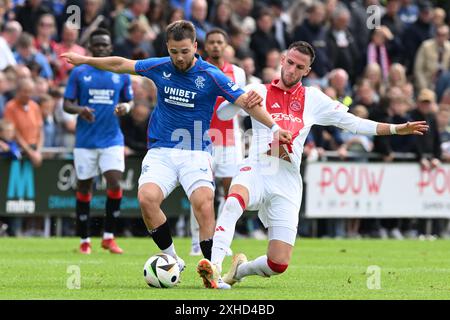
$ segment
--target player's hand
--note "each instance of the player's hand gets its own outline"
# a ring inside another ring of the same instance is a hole
[[[116,106],[115,111],[114,111],[117,116],[122,116],[128,113],[131,108],[131,105],[128,103],[121,103]]]
[[[291,144],[292,142],[292,134],[290,131],[283,129],[279,128],[281,129],[277,131],[274,133],[274,139],[279,141],[281,145],[282,144]]]
[[[402,124],[396,125],[396,130],[398,135],[407,135],[411,134],[418,135],[422,135],[426,132],[428,131],[429,127],[426,121],[418,121],[414,122],[409,122]]]
[[[65,59],[67,62],[76,66],[86,63],[87,57],[78,54],[73,52],[68,52],[61,54],[60,57]]]
[[[247,108],[251,109],[255,107],[262,107],[262,106],[263,99],[256,91],[252,90],[247,93],[247,97],[246,106]]]
[[[79,116],[85,120],[91,123],[95,121],[94,109],[87,107],[82,107],[81,111],[79,112]]]

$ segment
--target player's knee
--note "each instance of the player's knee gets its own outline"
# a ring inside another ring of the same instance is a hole
[[[286,261],[276,262],[274,261],[269,258],[267,258],[267,262],[270,269],[276,274],[280,274],[284,272],[285,272],[288,267],[288,265],[289,261],[285,260]]]
[[[138,192],[138,200],[141,207],[141,208],[146,209],[151,209],[157,207],[159,207],[160,203],[160,196],[151,191],[145,188],[141,188]]]
[[[204,200],[196,202],[196,204],[192,206],[194,210],[198,219],[198,221],[200,225],[204,224],[208,224],[214,221],[214,212],[213,203],[212,199],[206,198]]]

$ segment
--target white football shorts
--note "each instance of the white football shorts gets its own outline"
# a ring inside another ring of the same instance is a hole
[[[302,180],[299,172],[295,165],[291,163],[272,156],[261,155],[259,159],[245,159],[239,168],[238,174],[233,178],[231,186],[238,184],[247,188],[249,192],[249,202],[246,209],[251,211],[258,210],[258,216],[265,228],[269,228],[269,240],[279,240],[294,245],[296,239],[300,208],[302,199]],[[274,230],[286,230],[286,232],[274,232]]]
[[[171,148],[151,148],[147,153],[142,162],[141,173],[139,180],[139,187],[147,183],[154,183],[160,187],[163,193],[165,199],[180,183],[189,199],[193,191],[200,187],[209,187],[214,193],[215,187],[212,169],[212,157],[210,153],[204,151],[186,150]]]
[[[116,170],[122,172],[125,170],[125,163],[124,146],[112,146],[112,147],[92,149],[79,148],[75,148],[73,152],[74,156],[74,162],[76,174],[79,180],[84,180],[92,178],[96,176],[100,173],[103,173],[112,170]]]
[[[242,161],[242,150],[237,146],[218,146],[214,145],[212,149],[213,159],[213,166],[214,176],[218,178],[233,177],[237,174],[239,166]]]

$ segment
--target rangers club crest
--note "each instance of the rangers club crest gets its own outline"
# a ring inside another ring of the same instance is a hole
[[[112,81],[116,84],[120,83],[120,76],[117,74],[113,74],[112,77]]]
[[[201,89],[205,87],[204,86],[205,78],[201,76],[198,76],[195,81],[195,86],[196,84],[197,89]]]

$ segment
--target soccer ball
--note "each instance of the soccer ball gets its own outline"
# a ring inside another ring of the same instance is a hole
[[[144,278],[147,284],[152,287],[161,288],[167,288],[175,286],[179,281],[180,276],[180,272],[178,264],[176,260],[171,256],[163,253],[159,253],[149,258],[146,262],[144,266]]]

